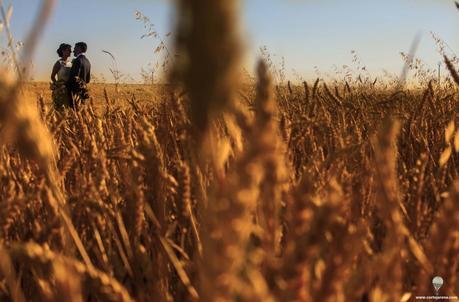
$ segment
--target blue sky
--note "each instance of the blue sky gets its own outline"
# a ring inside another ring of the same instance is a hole
[[[422,36],[417,56],[433,67],[441,60],[430,32],[434,32],[455,50],[459,48],[459,14],[452,1],[445,0],[248,0],[243,0],[241,7],[243,41],[246,49],[245,66],[248,71],[254,70],[254,61],[260,54],[259,48],[265,46],[279,67],[284,56],[286,75],[294,80],[300,76],[307,79],[315,77],[315,66],[324,73],[333,73],[333,66],[348,65],[355,68],[350,50],[355,50],[363,63],[371,73],[378,74],[384,69],[399,74],[403,66],[399,51],[407,52],[416,34],[420,32]],[[145,32],[142,23],[135,19],[135,11],[139,10],[151,19],[158,33],[164,35],[173,29],[173,1],[159,0],[60,0],[40,44],[34,60],[35,79],[46,80],[57,57],[55,50],[62,41],[72,44],[78,41],[86,41],[89,46],[88,54],[93,66],[93,73],[97,75],[103,74],[107,80],[112,80],[109,69],[112,65],[110,57],[101,51],[108,50],[117,58],[119,70],[135,79],[140,79],[140,68],[161,60],[153,51],[159,42],[151,38],[139,39]],[[14,8],[11,24],[16,40],[24,39],[37,10],[39,1],[23,0],[6,0],[5,4],[11,3]]]

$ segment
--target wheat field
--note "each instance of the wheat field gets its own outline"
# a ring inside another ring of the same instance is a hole
[[[412,301],[419,295],[433,296],[432,277],[441,276],[445,281],[439,294],[453,296],[459,293],[459,178],[459,149],[458,110],[456,60],[444,58],[452,76],[439,83],[433,76],[417,87],[359,78],[331,83],[319,79],[299,84],[273,82],[272,67],[261,59],[256,68],[256,84],[238,82],[243,46],[239,33],[237,7],[235,1],[176,1],[177,17],[175,46],[179,54],[166,88],[123,84],[120,89],[98,83],[90,86],[92,99],[77,111],[54,112],[46,84],[26,83],[4,71],[0,78],[0,301],[196,301],[213,302],[238,301],[337,301],[373,302]],[[43,1],[43,11],[49,10],[50,1]]]

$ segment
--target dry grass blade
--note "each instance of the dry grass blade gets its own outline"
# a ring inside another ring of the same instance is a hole
[[[400,85],[404,85],[406,81],[408,74],[410,65],[413,61],[421,39],[421,35],[419,32],[414,38],[411,45],[408,56],[408,61],[406,61],[402,70],[399,80]]]
[[[190,280],[183,267],[183,266],[175,254],[174,250],[173,249],[170,245],[165,238],[160,236],[159,238],[160,242],[170,261],[174,267],[180,279],[183,283],[187,289],[189,294],[193,301],[194,300],[198,300],[199,298],[198,294],[196,290],[192,285]]]
[[[129,261],[129,259],[124,249],[121,241],[119,237],[113,224],[114,223],[109,222],[109,226],[111,231],[114,238],[114,242],[124,266],[125,269],[131,277],[132,276],[134,275],[132,267]]]
[[[88,254],[71,220],[65,212],[61,210],[60,215],[66,226],[70,235],[73,239],[76,246],[79,251],[81,256],[86,264],[87,265],[92,267],[92,263]]]
[[[456,70],[452,63],[446,55],[444,55],[444,61],[454,81],[458,86],[459,84],[459,75]]]
[[[2,21],[3,19],[2,25],[4,26],[6,33],[8,42],[8,46],[10,49],[13,63],[14,63],[18,76],[21,77],[22,71],[21,72],[21,67],[18,60],[17,59],[16,51],[14,48],[14,42],[10,27],[10,20],[13,9],[14,8],[10,5],[7,12],[6,13],[3,5],[3,1],[4,0],[0,1],[0,10],[2,17]]]
[[[120,230],[121,237],[129,259],[133,259],[133,250],[130,242],[128,233],[122,217],[120,213],[117,213],[116,217],[119,230]]]
[[[21,59],[22,64],[25,69],[25,71],[18,74],[22,75],[22,79],[24,80],[28,79],[28,75],[30,71],[30,68],[25,68],[26,64],[29,64],[32,57],[35,51],[38,42],[44,30],[46,24],[52,14],[54,7],[56,3],[56,0],[43,0],[38,14],[34,22],[32,29],[28,35],[24,44],[23,53]]]

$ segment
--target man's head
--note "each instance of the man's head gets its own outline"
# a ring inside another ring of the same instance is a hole
[[[75,44],[74,51],[74,55],[77,56],[80,54],[85,53],[87,50],[87,44],[84,42],[79,42]]]

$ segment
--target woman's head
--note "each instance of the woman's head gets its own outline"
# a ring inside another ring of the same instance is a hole
[[[64,43],[62,43],[59,47],[57,51],[57,54],[63,59],[67,59],[71,54],[71,45]]]

